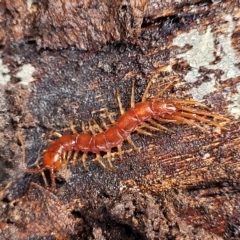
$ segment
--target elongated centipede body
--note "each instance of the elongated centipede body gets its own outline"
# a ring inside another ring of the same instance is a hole
[[[23,165],[26,171],[32,173],[41,173],[45,170],[49,170],[51,175],[51,188],[52,192],[56,188],[55,177],[55,172],[59,171],[64,164],[66,164],[71,155],[72,152],[75,152],[73,159],[75,160],[79,152],[83,152],[81,159],[85,168],[86,168],[86,162],[87,153],[91,152],[96,154],[97,161],[105,168],[107,168],[102,159],[100,152],[106,152],[107,159],[111,169],[112,168],[111,157],[111,149],[117,147],[121,159],[122,157],[121,146],[124,140],[126,140],[136,148],[130,137],[131,133],[137,131],[144,134],[153,135],[142,128],[161,131],[169,130],[158,122],[173,122],[177,124],[186,124],[197,127],[202,131],[206,131],[206,129],[196,123],[196,121],[215,126],[221,129],[225,128],[217,121],[218,120],[226,121],[229,120],[217,114],[214,114],[208,111],[197,108],[190,107],[189,104],[207,109],[207,107],[200,103],[191,100],[171,99],[160,99],[159,97],[164,91],[160,91],[154,98],[147,100],[147,93],[151,83],[150,81],[143,95],[141,103],[134,104],[134,82],[132,87],[131,104],[131,108],[126,112],[124,112],[118,92],[117,93],[117,97],[121,115],[116,122],[108,113],[108,116],[112,124],[111,128],[107,128],[105,123],[105,131],[98,126],[99,131],[97,134],[90,124],[90,133],[85,130],[84,123],[82,126],[83,132],[79,134],[76,133],[64,135],[51,144],[44,154],[42,167],[35,169],[30,169],[26,167],[25,158],[25,150],[23,142],[20,136],[19,137],[23,150]]]

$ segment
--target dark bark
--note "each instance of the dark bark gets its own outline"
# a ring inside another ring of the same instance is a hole
[[[0,239],[191,239],[236,239],[240,237],[239,185],[240,133],[239,125],[240,107],[239,30],[239,4],[232,1],[188,1],[164,3],[139,1],[119,2],[83,2],[81,6],[77,1],[41,1],[28,9],[24,1],[2,1],[0,5],[0,37],[1,41],[0,58],[0,199]],[[105,107],[114,114],[115,120],[120,116],[115,94],[116,89],[119,89],[124,108],[130,109],[131,82],[135,80],[135,101],[139,102],[149,79],[155,79],[149,93],[154,94],[170,81],[175,82],[164,97],[187,99],[192,98],[209,106],[210,110],[230,118],[226,131],[218,132],[211,126],[206,126],[210,133],[203,133],[194,127],[169,123],[163,125],[176,132],[155,132],[156,136],[145,136],[135,133],[131,136],[140,152],[135,151],[126,141],[123,146],[123,162],[116,153],[113,162],[116,171],[111,172],[104,169],[94,160],[95,156],[90,153],[87,159],[88,171],[84,169],[82,163],[70,164],[58,174],[56,193],[51,193],[45,188],[41,175],[25,173],[21,166],[22,151],[16,133],[21,132],[26,148],[26,161],[30,167],[39,158],[41,163],[41,154],[48,145],[47,140],[54,139],[52,132],[70,133],[69,122],[73,120],[80,132],[80,123],[93,119],[100,124],[104,113],[101,109]]]

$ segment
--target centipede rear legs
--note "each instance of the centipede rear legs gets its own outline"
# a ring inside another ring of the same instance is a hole
[[[53,168],[45,166],[46,167],[40,167],[36,169],[29,169],[25,161],[26,152],[25,145],[22,138],[20,133],[18,131],[17,134],[17,138],[21,145],[22,151],[22,159],[21,164],[22,162],[22,168],[23,168],[25,172],[32,174],[32,173],[41,174],[45,185],[47,189],[48,189],[53,192],[56,188],[56,182],[55,180],[56,176]],[[45,170],[49,171],[50,175],[50,188],[48,183],[46,177],[44,173]]]

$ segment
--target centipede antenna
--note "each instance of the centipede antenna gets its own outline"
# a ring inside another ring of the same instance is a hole
[[[123,107],[122,106],[120,95],[118,89],[116,92],[117,101],[118,101],[119,108],[121,115],[123,115],[125,111]]]
[[[131,102],[130,105],[132,109],[135,105],[135,98],[134,94],[135,86],[135,82],[133,79],[132,83],[131,96]]]

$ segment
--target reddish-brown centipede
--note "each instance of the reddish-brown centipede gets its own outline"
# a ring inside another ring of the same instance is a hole
[[[117,147],[121,159],[122,157],[121,146],[124,140],[128,140],[135,148],[134,144],[131,140],[130,135],[135,131],[150,135],[152,134],[141,128],[143,127],[154,130],[169,130],[157,122],[173,122],[177,124],[187,124],[198,128],[203,131],[207,131],[195,122],[197,121],[224,129],[222,125],[216,121],[213,120],[213,118],[224,121],[227,121],[227,119],[217,114],[187,106],[185,105],[192,105],[204,108],[208,108],[206,106],[198,102],[192,100],[170,99],[163,99],[159,98],[170,85],[170,84],[151,99],[147,98],[148,92],[151,82],[150,81],[143,95],[141,103],[134,104],[134,82],[132,87],[131,102],[131,108],[126,112],[124,112],[118,92],[117,93],[117,97],[121,115],[119,119],[115,122],[109,114],[108,116],[112,124],[111,128],[107,128],[105,123],[106,130],[104,132],[98,125],[99,133],[96,133],[93,128],[90,127],[91,133],[87,133],[83,125],[83,133],[77,134],[78,133],[63,135],[49,146],[44,155],[43,160],[42,167],[37,169],[30,169],[26,167],[25,158],[25,148],[22,140],[20,136],[19,137],[23,150],[23,155],[22,162],[26,171],[30,173],[41,173],[46,170],[50,170],[51,180],[51,190],[54,190],[56,186],[55,179],[55,172],[59,171],[63,165],[67,163],[73,151],[75,152],[73,159],[75,160],[79,152],[83,152],[81,159],[85,168],[86,168],[86,157],[89,152],[95,153],[97,161],[104,167],[106,167],[99,152],[106,152],[106,156],[110,166],[112,168],[111,157],[111,149]]]

